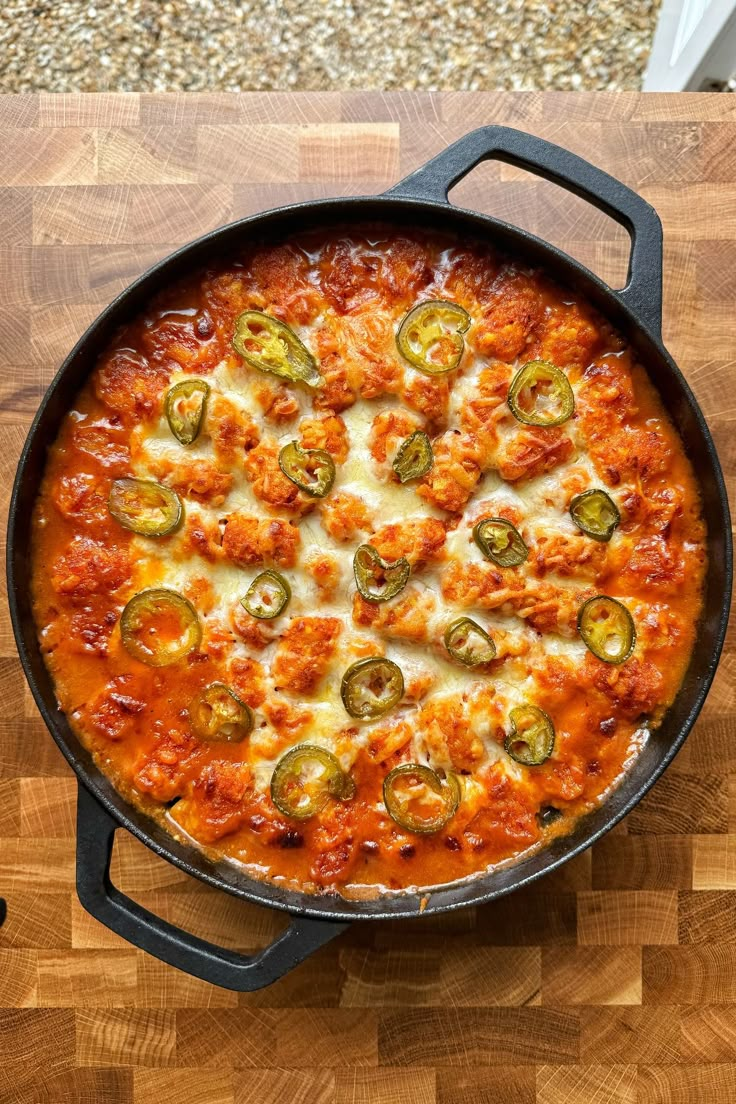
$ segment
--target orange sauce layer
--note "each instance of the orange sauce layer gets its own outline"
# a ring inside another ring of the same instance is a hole
[[[705,538],[694,474],[654,389],[619,335],[588,304],[531,270],[472,245],[374,229],[258,250],[169,289],[114,341],[72,407],[53,446],[34,516],[33,585],[38,634],[64,710],[101,767],[128,798],[181,833],[265,876],[318,891],[364,892],[360,887],[432,886],[485,870],[567,830],[616,783],[676,693],[692,650],[701,604]],[[319,705],[350,661],[398,647],[419,659],[403,705],[374,726],[367,741],[349,716],[327,737],[356,783],[352,801],[331,800],[312,820],[293,821],[276,810],[258,775],[258,760],[272,760],[313,735]],[[213,389],[205,429],[211,448],[206,460],[148,461],[144,475],[173,487],[185,503],[185,524],[176,534],[158,539],[135,537],[112,518],[106,505],[113,479],[141,475],[145,440],[161,424],[165,391],[182,375],[211,380]],[[143,586],[165,584],[171,565],[196,564],[185,591],[204,624],[202,646],[176,665],[154,669],[134,659],[121,644],[119,617],[126,603]],[[416,520],[395,525],[354,488],[340,491],[340,466],[350,458],[350,409],[369,406],[372,432],[362,463],[390,481],[390,461],[402,439],[421,426],[433,441],[435,467],[416,486]],[[407,832],[389,817],[382,801],[382,780],[392,767],[415,757],[418,738],[427,762],[473,783],[449,824],[431,836]],[[245,309],[264,310],[298,330],[317,358],[325,383],[313,396],[245,365],[230,345],[236,317]],[[415,302],[431,297],[461,304],[473,319],[460,367],[446,376],[430,377],[407,367],[396,352],[394,330]],[[210,575],[220,563],[243,570],[243,590],[263,566],[308,573],[317,609],[293,607],[272,624],[250,618],[235,599],[224,614]],[[439,653],[435,626],[444,609],[507,621],[495,633],[497,656],[449,700],[429,659]],[[504,399],[517,367],[538,358],[565,371],[575,391],[576,414],[560,428],[544,429],[516,424]],[[555,723],[555,751],[541,767],[511,769],[503,748],[507,707],[503,688],[527,664],[536,698]],[[616,597],[636,611],[637,644],[632,657],[619,667],[571,650],[580,603],[596,592]],[[541,533],[519,502],[547,476],[546,509],[565,517],[570,498],[593,484],[616,500],[622,522],[608,546],[564,528]],[[330,541],[349,551],[368,541],[390,559],[405,554],[423,588],[378,607],[362,602]],[[186,708],[198,691],[215,681],[225,682],[254,710],[255,736],[241,743],[205,742],[193,732]],[[334,453],[339,476],[328,502],[315,504],[278,473],[272,441],[287,436]],[[451,541],[493,508],[524,532],[531,554],[523,569],[493,569],[468,540],[461,555]],[[223,364],[252,400],[247,417],[221,385]],[[253,516],[232,498],[242,481],[260,511]],[[326,543],[311,544],[304,519],[319,520]],[[513,487],[516,505],[502,497],[502,487]]]

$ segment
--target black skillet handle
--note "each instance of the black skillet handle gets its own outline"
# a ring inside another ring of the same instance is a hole
[[[622,183],[575,154],[533,135],[502,126],[488,126],[470,132],[386,192],[386,196],[409,197],[448,203],[448,191],[482,161],[495,159],[517,166],[560,185],[602,210],[626,229],[632,240],[626,287],[616,293],[656,338],[661,336],[662,308],[662,226],[656,211],[640,196]]]
[[[222,948],[194,936],[157,917],[118,890],[110,881],[109,869],[115,832],[119,825],[81,783],[78,789],[76,877],[78,896],[85,909],[100,922],[140,949],[189,974],[221,987],[237,991],[253,991],[272,984],[345,929],[348,924],[293,917],[287,929],[271,944],[251,956]]]

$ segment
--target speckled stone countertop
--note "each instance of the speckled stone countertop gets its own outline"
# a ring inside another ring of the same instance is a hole
[[[9,0],[0,23],[0,92],[18,92],[327,90],[331,89],[440,90],[637,90],[640,86],[656,23],[659,0],[443,0],[273,0],[223,2],[219,0]]]

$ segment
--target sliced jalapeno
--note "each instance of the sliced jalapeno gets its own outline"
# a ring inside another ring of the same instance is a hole
[[[507,400],[513,415],[524,424],[550,427],[562,424],[573,415],[575,407],[574,396],[566,374],[551,364],[544,361],[532,361],[524,365],[513,378],[509,390]]]
[[[607,493],[600,489],[591,489],[572,498],[570,505],[570,515],[574,523],[580,530],[593,539],[600,542],[606,542],[610,540],[614,531],[620,523],[620,514],[618,509]]]
[[[583,604],[578,615],[578,631],[588,649],[599,659],[610,664],[621,664],[630,657],[634,649],[636,641],[636,632],[633,619],[628,609],[620,602],[608,596],[600,595],[591,598]]]
[[[189,445],[196,439],[200,431],[210,390],[209,384],[200,379],[186,379],[171,387],[166,394],[164,409],[170,430],[179,442],[184,445]]]
[[[529,766],[541,765],[551,754],[554,746],[555,732],[553,724],[549,716],[537,706],[526,704],[510,710],[511,731],[506,737],[504,746],[507,753],[518,763]]]
[[[317,387],[323,382],[315,358],[289,326],[264,312],[249,310],[242,313],[237,319],[233,343],[235,349],[249,365],[294,382],[302,382],[311,387]]]
[[[450,656],[462,664],[469,667],[487,663],[494,659],[496,655],[496,647],[490,635],[478,624],[470,618],[462,617],[450,624],[444,635],[444,644]]]
[[[200,645],[202,632],[196,611],[190,602],[177,592],[166,588],[152,588],[140,592],[132,597],[123,610],[120,621],[122,643],[131,656],[148,665],[158,667],[174,664]]]
[[[248,705],[239,699],[231,689],[221,682],[215,682],[201,691],[188,707],[189,718],[193,729],[197,736],[206,741],[240,742],[252,731],[254,724],[253,713]]]
[[[116,479],[112,484],[108,500],[108,510],[112,517],[125,528],[137,534],[155,537],[165,536],[173,532],[180,524],[183,512],[181,500],[173,490],[154,481],[131,478]]]
[[[518,566],[528,558],[529,551],[527,545],[514,525],[503,518],[483,518],[473,528],[473,539],[485,557],[504,568]]]
[[[455,369],[460,362],[464,349],[464,335],[471,323],[471,316],[458,304],[442,300],[428,300],[418,304],[411,309],[401,322],[396,339],[399,352],[412,366],[428,374],[442,374]]]
[[[351,799],[355,794],[355,786],[351,777],[343,771],[336,757],[321,746],[303,744],[295,747],[285,754],[278,762],[272,776],[270,790],[273,803],[285,816],[302,820],[314,816],[325,806],[331,797],[343,801]]]
[[[365,544],[358,547],[354,556],[354,572],[357,588],[363,598],[372,602],[384,602],[396,596],[406,586],[412,567],[404,556],[392,562],[383,560],[373,545]]]
[[[333,486],[336,470],[332,456],[324,449],[303,449],[297,441],[291,441],[280,450],[278,459],[281,470],[298,488],[313,497],[325,497]]]
[[[258,575],[251,583],[245,595],[241,600],[241,605],[254,617],[261,619],[273,619],[283,612],[291,597],[291,589],[286,579],[279,573],[273,570],[266,570]]]
[[[429,437],[424,431],[417,430],[404,440],[397,453],[392,466],[401,483],[423,476],[432,468],[434,461],[433,452]]]
[[[448,774],[445,780],[427,766],[411,763],[398,765],[384,778],[383,789],[384,804],[390,816],[401,827],[416,834],[431,834],[443,828],[455,814],[461,799],[460,785],[454,774]]]
[[[371,719],[382,715],[395,706],[401,699],[404,693],[404,681],[402,671],[396,663],[384,657],[377,656],[363,659],[350,666],[343,676],[341,687],[341,696],[346,710],[350,716],[360,719]]]

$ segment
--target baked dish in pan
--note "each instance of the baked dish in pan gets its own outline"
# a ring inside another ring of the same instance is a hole
[[[632,348],[583,297],[555,284],[543,271],[459,237],[371,224],[317,231],[248,250],[170,286],[116,336],[74,402],[52,447],[33,520],[33,603],[39,637],[61,706],[85,746],[123,795],[183,838],[285,887],[350,896],[445,884],[511,861],[567,832],[616,786],[675,696],[692,653],[706,564],[706,538],[696,481],[681,443]]]

